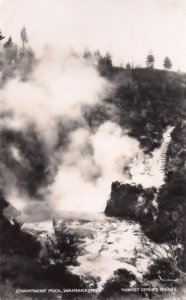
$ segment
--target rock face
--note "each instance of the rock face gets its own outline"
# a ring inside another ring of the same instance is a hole
[[[153,214],[150,212],[152,204],[156,190],[155,188],[149,189],[143,189],[142,185],[138,185],[122,184],[117,181],[112,183],[111,194],[106,206],[105,213],[108,216],[113,216],[117,217],[135,219],[140,219],[141,217],[150,213]]]
[[[135,218],[136,214],[136,208],[138,203],[138,199],[139,197],[144,191],[143,187],[140,185],[121,184],[117,181],[112,183],[111,193],[110,198],[107,203],[107,205],[105,211],[106,215],[111,216],[124,217]]]

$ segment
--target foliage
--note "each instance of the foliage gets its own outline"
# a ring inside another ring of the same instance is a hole
[[[64,223],[58,224],[53,220],[54,233],[54,237],[47,235],[45,242],[44,240],[45,253],[42,258],[42,260],[50,260],[54,262],[52,263],[60,262],[65,264],[66,266],[71,265],[77,265],[77,257],[80,253],[80,245],[81,243],[79,238],[76,233],[73,233],[69,231],[66,227]]]
[[[130,70],[131,68],[131,67],[130,63],[127,63],[126,65],[126,69]]]
[[[149,273],[146,274],[145,277],[152,280],[154,279],[158,279],[166,285],[167,283],[168,285],[172,284],[175,286],[179,286],[183,285],[186,277],[186,275],[181,269],[183,266],[183,252],[184,250],[182,245],[178,244],[174,245],[169,241],[162,243],[156,244],[158,243],[153,243],[143,236],[141,240],[143,250],[146,255],[151,258],[151,264],[149,269]]]
[[[36,63],[36,61],[34,53],[31,48],[25,46],[28,42],[28,39],[25,27],[24,26],[20,33],[22,42],[22,48],[20,48],[13,42],[12,37],[9,37],[5,42],[1,51],[0,52],[0,87],[5,84],[8,79],[17,76],[22,80],[27,80],[29,77],[33,68]],[[0,41],[4,39],[5,38],[0,32]]]
[[[23,255],[29,257],[36,257],[38,254],[40,250],[40,243],[30,234],[21,230],[22,223],[15,219],[11,222],[4,216],[3,212],[4,208],[8,207],[8,203],[5,199],[2,192],[0,192],[0,254],[13,255]]]
[[[75,288],[83,286],[83,282],[79,276],[71,274],[66,268],[63,263],[49,264],[44,264],[40,263],[37,259],[32,259],[17,255],[10,256],[2,255],[0,257],[1,275],[0,273],[1,278],[1,282],[4,283],[8,280],[15,283],[12,286],[20,288],[46,288],[50,287],[55,288]]]
[[[155,58],[153,54],[152,53],[151,51],[147,57],[146,64],[148,69],[149,68],[153,68],[154,66]]]
[[[21,29],[21,30],[20,34],[22,42],[23,48],[23,50],[24,52],[25,44],[28,43],[28,38],[25,26]]]
[[[135,275],[127,270],[123,269],[118,269],[118,270],[114,272],[114,276],[107,280],[108,281],[104,284],[103,289],[100,295],[107,299],[112,296],[114,297],[118,297],[119,295],[123,295],[125,296],[130,295],[131,297],[131,292],[124,292],[121,290],[125,288],[136,287],[140,288],[140,284]]]
[[[171,69],[172,67],[172,63],[169,57],[165,57],[163,65],[165,69]]]
[[[13,283],[13,287],[24,288],[46,288],[50,287],[55,288],[76,288],[97,287],[97,279],[89,277],[82,277],[71,274],[67,269],[68,264],[76,264],[76,257],[78,249],[75,240],[74,235],[70,236],[64,228],[62,229],[56,229],[56,235],[54,239],[48,237],[41,249],[40,253],[38,253],[37,244],[34,244],[34,237],[29,241],[30,236],[27,232],[22,232],[19,225],[16,225],[19,236],[15,237],[21,239],[21,245],[19,245],[20,240],[18,242],[19,247],[15,244],[10,245],[10,240],[7,241],[3,240],[1,245],[2,249],[0,257],[0,281],[5,284],[7,280]],[[11,234],[16,234],[12,227],[11,228],[9,233],[13,242],[13,238]],[[41,253],[45,249],[45,256]],[[7,234],[5,231],[5,236],[7,239]],[[25,244],[25,235],[27,239]],[[62,242],[60,241],[60,237],[62,238]],[[7,220],[6,227],[8,222]]]
[[[186,75],[179,73],[169,71],[153,69],[139,69],[133,68],[129,69],[119,68],[112,66],[108,74],[104,74],[111,83],[114,88],[112,90],[103,101],[102,105],[100,104],[85,112],[85,116],[90,126],[98,126],[103,122],[111,119],[118,123],[122,128],[127,129],[129,135],[139,140],[141,146],[145,153],[149,153],[161,145],[163,133],[168,126],[177,126],[181,120],[185,119],[186,109],[185,103],[186,91]]]
[[[2,34],[0,30],[0,41],[4,39],[5,38]]]
[[[98,69],[100,73],[102,76],[106,76],[111,77],[113,68],[111,67],[113,66],[112,63],[112,57],[110,53],[108,51],[105,56],[100,56],[98,60]]]
[[[50,287],[55,288],[96,288],[97,284],[98,278],[78,276],[70,273],[67,268],[68,265],[76,265],[77,263],[76,259],[79,252],[79,241],[77,237],[74,233],[70,233],[63,224],[58,226],[54,221],[54,229],[55,233],[54,237],[47,237],[44,244],[36,240],[35,237],[28,233],[21,230],[22,223],[15,219],[10,220],[5,217],[3,213],[9,206],[9,204],[4,197],[2,192],[0,190],[0,232],[1,236],[0,243],[0,270],[1,268],[0,279],[5,286],[7,281],[12,282],[13,283],[12,288],[46,288]],[[43,250],[46,254],[43,255]]]

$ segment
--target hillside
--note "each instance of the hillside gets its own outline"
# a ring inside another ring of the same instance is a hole
[[[181,244],[184,250],[179,257],[179,265],[182,270],[186,270],[186,266],[185,253],[186,253],[185,236],[186,193],[185,184],[186,179],[185,156],[186,151],[185,114],[186,95],[185,84],[185,74],[155,70],[136,69],[130,71],[129,76],[133,87],[129,84],[118,88],[117,93],[121,96],[115,99],[120,103],[121,113],[119,114],[121,125],[127,124],[130,129],[130,134],[139,139],[145,152],[149,153],[156,147],[160,145],[161,141],[162,133],[167,126],[175,126],[171,134],[171,141],[168,147],[166,155],[162,158],[164,166],[165,176],[165,182],[158,190],[154,189],[143,189],[142,186],[132,186],[122,183],[113,183],[111,193],[105,211],[106,215],[138,220],[147,236],[156,242],[161,243]],[[139,202],[141,196],[143,201]],[[124,108],[128,108],[126,113]],[[121,88],[121,95],[119,92]]]
[[[186,96],[186,74],[163,70],[151,69],[144,68],[140,69],[136,68],[132,69],[117,68],[112,66],[108,67],[104,73],[102,72],[103,66],[98,65],[98,68],[102,75],[109,79],[112,83],[114,87],[112,93],[105,101],[116,108],[116,115],[114,116],[117,121],[124,129],[128,129],[130,135],[138,139],[144,151],[148,153],[160,145],[163,132],[167,126],[176,126],[185,118],[186,112],[186,104],[185,100]],[[92,112],[90,118],[90,122],[94,122],[93,121],[99,113],[100,122],[109,116],[100,107],[99,110]]]

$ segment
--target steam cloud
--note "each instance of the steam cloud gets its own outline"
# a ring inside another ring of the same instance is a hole
[[[143,160],[143,154],[137,141],[131,138],[127,134],[113,119],[107,120],[96,126],[90,126],[87,121],[84,112],[91,109],[97,105],[102,105],[106,111],[112,109],[105,104],[103,100],[110,91],[111,87],[109,83],[99,75],[94,65],[89,61],[66,54],[63,58],[49,48],[43,58],[37,65],[31,78],[25,82],[21,81],[17,78],[8,81],[1,91],[0,101],[1,119],[0,117],[2,151],[0,169],[2,174],[0,183],[6,193],[8,199],[16,208],[21,209],[26,220],[39,220],[49,218],[53,215],[59,215],[64,210],[87,211],[103,211],[110,192],[111,182],[117,180],[124,181],[131,180],[130,169],[134,162]]]

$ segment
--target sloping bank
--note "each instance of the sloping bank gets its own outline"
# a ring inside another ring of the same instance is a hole
[[[164,275],[167,281],[169,280],[174,271],[174,279],[178,282],[185,281],[186,261],[186,223],[185,219],[186,211],[186,168],[185,164],[186,158],[186,125],[181,121],[174,129],[171,134],[171,140],[167,148],[166,159],[164,154],[164,183],[158,189],[154,187],[144,189],[142,185],[128,184],[117,182],[112,183],[111,193],[104,213],[108,216],[115,216],[125,219],[131,219],[139,222],[143,231],[148,238],[160,245],[163,243],[167,245],[168,253],[168,262],[169,266],[166,266]],[[159,274],[156,269],[156,276],[158,279]],[[160,268],[163,264],[159,262],[159,266]]]

